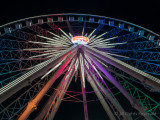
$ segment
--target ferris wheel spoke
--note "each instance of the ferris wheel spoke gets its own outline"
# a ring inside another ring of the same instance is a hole
[[[88,50],[85,46],[86,51],[96,56],[110,64],[117,67],[117,68],[121,69],[125,72],[131,75],[132,76],[133,76],[141,81],[145,81],[144,80],[145,77],[147,82],[144,83],[148,85],[149,85],[159,91],[159,85],[160,81],[159,79],[148,74],[134,67],[130,66],[130,65],[123,62],[117,59],[110,57],[112,56],[106,55],[100,52],[95,49],[91,48],[91,46]],[[91,51],[92,49],[94,51]],[[128,72],[131,71],[133,72]],[[89,50],[90,48],[91,50]],[[105,56],[107,57],[104,57]]]
[[[109,106],[100,92],[97,92],[95,93],[98,98],[100,101],[102,105],[110,119],[115,120],[117,119],[115,118],[113,113],[112,112]],[[89,74],[87,74],[88,78],[88,80],[91,86],[94,91],[99,91],[99,89],[98,88]]]
[[[46,45],[52,47],[56,47],[54,46],[59,47],[69,47],[71,45],[67,44],[66,44],[62,42],[56,42],[56,43],[51,41],[49,42],[34,42],[30,41],[28,42],[37,44]]]
[[[2,119],[14,119],[12,118],[16,116],[18,117],[19,115],[17,113],[21,112],[31,99],[43,88],[45,84],[45,83],[49,80],[47,79],[51,77],[46,77],[46,78],[30,85],[31,87],[29,88],[24,92],[17,98],[13,101],[9,103],[4,105],[6,107],[1,109],[3,110],[0,113],[1,116],[3,116]],[[3,115],[6,114],[7,111],[8,115],[7,116]],[[2,104],[1,105],[2,107]]]
[[[82,35],[83,36],[84,36],[86,25],[86,19],[83,24]]]
[[[67,58],[65,57],[71,54],[71,53],[75,53],[76,49],[75,47],[77,46],[74,46],[68,49],[64,52],[46,61],[42,63],[38,66],[31,70],[25,74],[16,79],[2,88],[0,90],[0,95],[3,95],[3,99],[1,99],[0,103],[4,101],[6,99],[13,94],[15,93],[11,92],[13,93],[10,92],[11,88],[13,88],[16,90],[13,92],[16,92],[22,88],[28,85],[28,82],[26,80],[34,74],[35,74],[30,81],[31,82],[36,78],[40,76],[44,73],[44,71],[46,71],[55,65],[58,62],[53,62],[56,60],[59,58],[60,58],[59,61],[62,61],[60,60]],[[23,84],[19,87],[15,87],[20,84],[21,84]],[[43,71],[42,73],[40,70],[43,69]],[[72,50],[72,52],[69,51]],[[8,94],[5,93],[7,92]]]
[[[97,80],[95,75],[93,74],[95,73],[93,73],[89,75],[87,71],[88,71],[87,69],[86,73],[88,77],[87,77],[89,80],[90,84],[93,84],[91,85],[93,89],[94,87],[94,91],[99,91],[98,93],[102,92],[101,93],[105,96],[105,99],[109,99],[106,101],[110,102],[110,106],[114,112],[115,114],[115,112],[118,113],[119,111],[119,114],[123,112],[125,112],[121,105],[120,104],[114,96],[110,89],[108,88],[110,87],[105,88],[99,80]],[[107,105],[104,104],[105,100],[101,99],[104,97],[100,97],[99,99],[101,102],[101,103],[106,111],[109,115],[111,119],[113,119],[112,116],[112,111],[110,115],[110,112],[108,110]],[[119,116],[120,115],[116,114],[117,118],[121,119],[120,118],[120,116],[122,117],[125,119],[129,119],[130,117],[130,115],[126,115],[126,116],[121,115]],[[91,76],[92,74],[92,78],[91,80]],[[113,116],[115,116],[114,114]]]
[[[94,38],[94,41],[93,42],[88,44],[89,45],[95,45],[101,43],[99,44],[104,43],[106,44],[111,42],[110,41],[113,39],[115,39],[119,36],[114,36],[116,37],[107,38],[109,39],[99,38]],[[113,42],[113,44],[114,44],[114,43]]]
[[[101,37],[108,33],[108,32],[109,31],[105,32],[100,35],[94,38],[96,39],[103,38]]]
[[[41,57],[39,58],[43,57],[55,54],[55,52],[51,53],[46,53],[34,56],[29,57],[30,59],[34,58],[38,58]]]
[[[73,74],[74,76],[75,72],[76,71],[70,70],[71,71],[67,72],[68,76],[67,74],[68,78],[65,79],[67,80],[63,79],[64,80],[65,80],[63,85],[59,87],[62,87],[58,89],[60,89],[59,93],[58,91],[58,95],[56,95],[56,98],[54,94],[54,99],[51,101],[53,101],[50,106],[49,111],[48,108],[46,109],[48,110],[46,116],[45,114],[45,119],[48,118],[54,119],[52,118],[54,118],[57,111],[59,107],[66,92],[70,84],[73,77],[73,76],[70,75]],[[55,103],[55,99],[57,99],[57,100]],[[40,118],[38,117],[37,117],[37,120]],[[65,75],[64,79],[66,77]],[[48,112],[51,111],[50,113]]]
[[[112,77],[110,73],[109,75],[109,72],[104,69],[103,66],[98,63],[93,57],[89,56],[91,59],[96,65],[107,77],[121,92],[130,102],[132,104],[134,104],[135,109],[136,109],[140,112],[146,112],[136,99],[133,98],[121,85],[117,82],[113,76]],[[149,115],[145,116],[146,115],[142,115],[147,119],[151,119],[153,118]]]
[[[87,37],[90,39],[96,30],[95,28]],[[91,40],[92,40],[92,39],[91,38]]]
[[[96,44],[90,45],[88,46],[99,48],[113,48],[114,46],[114,48],[118,45],[126,44],[126,42],[122,43],[112,43],[106,42],[108,43],[104,42],[101,42]]]
[[[53,31],[57,34],[59,34],[59,28],[53,21],[53,19],[48,17],[47,19],[47,23]]]
[[[120,58],[120,60],[122,60],[127,63],[133,66],[135,66],[135,68],[137,68],[144,72],[154,75],[159,76],[160,75],[159,71],[160,67],[160,65],[155,63],[147,62],[143,60],[140,60],[136,59],[138,60],[132,59],[129,61],[126,59],[125,60]]]
[[[60,43],[68,45],[72,44],[65,41],[68,41],[65,39],[67,38],[63,36],[61,37],[55,38],[57,37],[52,38],[41,36],[37,35],[37,36],[47,40],[48,43],[54,43],[55,44]]]
[[[120,60],[122,60],[128,64],[132,66],[136,66],[134,67],[144,72],[154,75],[159,76],[160,75],[159,71],[160,65],[156,63],[148,62],[144,60],[134,59],[132,59],[128,58],[130,59],[123,57],[119,58],[120,57],[118,56],[115,57],[117,58]],[[112,55],[110,56],[115,56],[113,55]]]
[[[137,58],[137,56],[140,57],[138,56],[142,56],[141,55],[140,52],[138,51],[139,54],[136,55],[135,53],[132,58],[131,55],[133,55],[129,52],[126,54],[130,57],[125,56],[127,55],[123,56],[118,54],[107,53],[101,52],[103,55],[103,53],[107,55],[107,54],[115,57],[120,59],[121,60],[122,60],[127,63],[133,66],[134,66],[139,69],[143,71],[143,72],[150,73],[154,75],[160,75],[159,71],[160,65],[156,63],[151,63],[153,62],[149,59],[146,58],[149,56],[144,56],[145,54],[148,55],[148,54],[144,52],[146,51],[142,51],[144,55],[142,55],[143,58]],[[159,56],[159,54],[160,53],[155,52],[153,52],[158,54],[157,56]],[[160,58],[158,57],[156,58],[158,59]],[[157,60],[154,61],[158,62]],[[154,58],[155,60],[155,57],[153,57]],[[135,56],[136,58],[134,58]]]
[[[98,71],[95,69],[93,70],[96,71],[89,74],[91,75],[90,78],[91,78],[92,75],[92,81],[93,79],[95,83],[96,83],[99,89],[100,90],[94,90],[97,91],[102,91],[102,92],[105,96],[105,97],[109,99],[109,100],[116,109],[120,112],[124,112],[123,108],[121,106],[116,99],[111,91],[107,85],[104,81],[102,77],[99,73],[98,74],[99,77],[96,78],[96,74]],[[89,73],[89,72],[93,71],[92,69],[94,65],[89,62],[90,60],[88,59],[88,64],[90,63],[89,67],[86,63],[85,66],[85,71],[88,77]],[[89,79],[87,80],[92,84],[92,88],[94,83],[91,83],[91,79]],[[125,119],[126,117],[126,119],[130,116],[126,115],[128,116],[121,116]],[[105,106],[107,105],[104,105],[105,109],[107,108]],[[86,56],[85,54],[86,58],[88,58],[87,56]],[[95,78],[97,80],[94,80]],[[94,86],[96,87],[95,84]],[[88,78],[87,76],[86,78]],[[100,100],[101,102],[101,99]]]
[[[59,28],[61,32],[65,35],[66,39],[67,37],[70,43],[71,37],[69,35],[60,28]]]
[[[48,37],[37,35],[38,36],[52,41],[59,42],[59,41],[63,43],[70,44],[71,44],[71,43],[66,36],[61,34],[62,35],[53,34],[55,33],[50,32],[50,34],[51,34],[55,37],[50,37],[52,38]],[[63,30],[63,32],[64,32],[64,31]],[[66,34],[66,33],[65,32],[65,34]]]
[[[122,78],[122,79],[126,80],[132,84],[134,81],[134,83],[138,83],[139,85],[143,86],[147,89],[151,91],[153,91],[151,90],[155,91],[149,87],[151,86],[148,86],[142,83],[137,79],[131,76],[128,76],[128,74],[112,66],[113,67],[110,66],[109,68],[108,65],[106,69],[110,72],[114,74],[114,77],[118,77]],[[101,63],[103,62],[98,61]],[[104,64],[103,64],[104,66],[106,65]],[[119,79],[117,78],[118,80],[119,82]]]
[[[79,61],[80,65],[80,72],[81,86],[82,90],[83,102],[84,110],[84,114],[85,120],[88,120],[89,119],[88,116],[87,101],[86,94],[85,85],[85,81],[84,68],[84,60],[81,54],[80,53],[79,59],[80,63]]]
[[[66,60],[63,64],[58,70],[58,72],[57,70],[55,74],[54,72],[54,74],[47,83],[41,91],[40,91],[38,95],[36,95],[36,97],[31,101],[30,102],[26,108],[26,109],[22,114],[19,119],[27,119],[27,118],[31,113],[34,109],[34,106],[31,106],[33,103],[36,107],[40,101],[45,94],[50,88],[55,81],[62,73],[64,69],[69,63],[71,58],[70,58]],[[60,85],[61,87],[59,88],[63,90],[65,87],[63,89],[62,85]],[[61,93],[63,93],[62,91]],[[59,96],[61,96],[60,94]],[[58,100],[60,100],[59,98]]]
[[[42,117],[41,120],[44,116],[46,117],[51,116],[49,117],[53,119],[55,115],[55,113],[57,110],[61,102],[61,100],[64,96],[65,92],[67,89],[69,85],[70,81],[73,76],[71,76],[71,72],[73,75],[73,71],[74,72],[72,68],[74,60],[73,62],[72,60],[72,62],[61,83],[61,84],[58,85],[58,91],[54,91],[56,92],[52,94],[54,95],[49,99],[53,99],[52,100],[48,102],[43,110],[46,110],[42,112],[44,114],[42,114],[38,117]],[[70,62],[73,56],[69,58],[64,62],[63,63],[56,73],[54,73],[54,74],[47,83],[37,96],[31,101],[30,100],[30,104],[35,104],[37,106],[40,101],[45,94],[50,88],[57,78],[62,74],[64,69]],[[32,111],[33,113],[34,107],[29,105],[26,108],[26,109],[22,114],[19,119],[27,119],[28,115],[31,114]],[[51,114],[48,112],[46,111],[52,111]],[[56,99],[58,100],[55,100]],[[51,106],[48,106],[49,105]]]
[[[149,113],[153,118],[155,118],[153,117],[158,118],[158,115],[154,114],[157,113],[155,112],[159,110],[158,105],[159,107],[159,103],[158,103],[153,99],[151,98],[146,94],[136,87],[130,82],[128,82],[132,79],[130,78],[129,78],[124,75],[122,74],[124,73],[119,74],[121,73],[115,72],[115,71],[110,69],[110,70],[108,68],[106,69],[112,72],[113,74],[114,72],[114,76],[118,81],[130,94],[132,96],[138,100],[140,104],[144,107],[145,110],[146,108],[146,113]]]
[[[127,56],[123,55],[115,54],[117,53],[110,51],[111,52],[106,51],[108,52],[104,51],[97,49],[100,53],[105,54],[112,55],[110,56],[117,57],[122,60],[139,60],[137,59],[133,59]]]
[[[113,53],[114,54],[124,55],[124,56],[132,58],[141,60],[146,61],[159,61],[160,59],[160,53],[158,52],[144,51],[130,50],[126,50],[122,49],[120,50],[116,49],[112,49],[108,50],[99,49],[100,51]]]
[[[114,57],[117,57],[122,60],[122,59],[129,60],[134,60],[132,58],[125,56],[117,54],[113,53],[115,54],[111,53],[105,53]]]
[[[88,70],[90,68],[94,69],[95,73],[97,73],[98,77],[99,75],[100,81],[102,83],[107,87],[107,85],[104,81],[102,77],[95,66],[92,62],[90,58],[85,54],[85,57],[87,62],[85,62],[85,66],[87,66]]]
[[[79,102],[83,105],[84,111],[84,119],[88,120],[90,117],[88,113],[90,109],[88,103],[96,101],[100,102],[107,116],[105,117],[112,119],[123,119],[127,120],[132,119],[140,119],[140,118],[149,120],[154,119],[160,119],[159,110],[160,112],[160,105],[158,100],[158,96],[160,92],[160,64],[159,66],[160,56],[159,52],[160,48],[160,44],[159,35],[149,30],[137,25],[117,19],[100,16],[77,14],[53,14],[49,15],[38,16],[16,21],[0,26],[0,113],[1,119],[21,119],[21,118],[38,120],[43,119],[53,119],[55,116],[62,101],[73,102]],[[81,82],[81,89],[76,87],[69,87],[73,90],[66,91],[71,84],[74,78],[77,83]],[[88,93],[95,93],[96,96],[90,97]],[[123,100],[126,100],[126,105],[123,104]],[[132,112],[138,113],[134,116]],[[43,102],[43,108],[40,107]],[[67,95],[65,99],[65,94]]]

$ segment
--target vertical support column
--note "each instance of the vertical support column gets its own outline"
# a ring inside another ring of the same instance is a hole
[[[104,61],[108,62],[107,63],[112,65],[121,70],[134,77],[141,81],[143,83],[147,85],[152,87],[153,88],[158,91],[160,90],[160,80],[157,78],[140,70],[130,65],[125,63],[125,62],[119,60],[109,55],[107,55],[104,53],[99,51],[94,48],[88,47],[89,46],[85,47],[84,46],[85,51],[92,54],[93,55]]]
[[[85,82],[84,69],[83,58],[81,54],[80,54],[79,58],[80,62],[80,74],[81,82],[82,92],[83,98],[84,112],[85,120],[88,120],[88,115],[87,102],[86,95],[85,86]]]
[[[53,120],[59,107],[66,92],[70,84],[75,73],[73,66],[73,65],[72,63],[74,63],[73,60],[72,62],[67,72],[65,75],[65,76],[62,81],[58,88],[59,88],[59,91],[58,91],[53,99],[53,100],[49,108],[47,113],[44,118],[44,120]]]
[[[101,64],[97,62],[95,58],[94,58],[88,53],[86,53],[95,64],[107,77],[110,81],[110,82],[116,86],[121,92],[130,102],[134,108],[135,108],[141,113],[146,113],[146,111],[144,109],[135,98],[134,98],[121,86],[109,72],[105,70],[105,69]],[[150,115],[146,114],[143,116],[148,120],[152,120],[152,117]]]
[[[110,94],[111,92],[112,91],[107,91],[109,90],[105,88],[99,80],[97,80],[96,76],[92,73],[91,72],[85,65],[85,74],[86,72],[88,76],[89,75],[92,79],[92,81],[94,81],[96,85],[106,98],[110,100],[110,101],[117,110],[121,113],[125,113],[124,109],[122,107],[119,103],[115,98],[115,97]],[[128,115],[124,116],[123,117],[122,115],[123,119],[128,120],[130,119],[130,116]],[[92,66],[94,66],[93,64]],[[103,82],[105,82],[104,80]]]
[[[62,74],[65,67],[67,66],[71,59],[71,58],[72,57],[68,58],[67,59],[59,69],[59,71],[58,69],[55,73],[43,88],[34,99],[29,102],[26,108],[22,114],[19,118],[19,120],[26,120],[31,113],[38,108],[37,107],[37,106],[40,101],[52,85],[58,77]]]
[[[88,75],[88,80],[90,84],[94,91],[99,91],[99,92],[95,92],[95,93],[100,101],[109,118],[111,119],[109,120],[116,120],[116,118],[115,118],[113,113],[112,112],[110,108],[106,102],[102,94],[101,94],[98,88],[94,82],[91,77],[86,70],[87,77]]]

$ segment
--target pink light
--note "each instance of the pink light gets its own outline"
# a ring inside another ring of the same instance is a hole
[[[76,36],[72,38],[71,41],[73,43],[83,44],[87,44],[89,41],[90,40],[86,37],[82,36]]]

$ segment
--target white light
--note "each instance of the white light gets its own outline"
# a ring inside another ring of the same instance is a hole
[[[72,38],[71,41],[71,42],[75,44],[75,43],[79,44],[83,44],[84,45],[88,44],[89,40],[87,37],[83,36],[76,36]]]

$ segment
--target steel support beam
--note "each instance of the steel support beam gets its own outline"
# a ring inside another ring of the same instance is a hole
[[[63,88],[62,89],[63,85],[62,87],[63,83],[65,86],[67,82],[68,84],[68,80],[72,80],[71,79],[73,76],[70,75],[74,75],[76,71],[74,71],[74,66],[73,68],[74,65],[72,64],[76,61],[72,61],[72,62],[69,68],[65,74],[64,78],[63,79],[59,84],[57,87],[57,88],[54,92],[50,97],[48,101],[40,113],[35,119],[36,120],[42,120],[44,117],[45,115],[46,117],[50,115],[46,112],[50,111],[50,108],[52,108],[51,105],[52,107],[55,103],[57,98],[60,93],[58,92],[63,92],[65,95],[65,92]],[[67,85],[68,87],[69,85],[70,84]]]
[[[125,113],[124,109],[122,107],[118,101],[116,100],[114,96],[112,96],[111,91],[108,91],[108,89],[104,87],[100,81],[96,79],[95,75],[92,73],[92,75],[89,71],[91,70],[87,69],[87,67],[85,67],[86,69],[85,70],[86,74],[90,76],[92,78],[91,81],[92,79],[94,83],[95,83],[99,90],[97,91],[101,91],[105,97],[109,100],[118,111],[118,112],[123,113]],[[124,116],[123,117],[122,115],[123,119],[128,120],[130,119],[130,116],[128,115]]]
[[[136,108],[139,112],[143,113],[147,113],[146,112],[136,99],[135,99],[121,86],[109,72],[107,71],[106,70],[101,64],[97,62],[95,58],[93,58],[90,54],[86,53],[94,63],[95,65],[96,63],[96,65],[99,69],[100,70],[105,74],[112,84],[113,84],[120,90],[123,95],[127,98],[134,108]],[[144,115],[144,117],[148,120],[152,120],[152,117],[151,116],[147,114],[148,115]]]
[[[130,66],[130,65],[123,62],[117,59],[112,57],[109,55],[107,55],[101,52],[96,50],[97,49],[85,47],[85,51],[89,52],[90,53],[94,56],[95,56],[104,61],[118,68],[132,76],[138,79],[143,83],[149,86],[150,86],[156,90],[158,90],[159,92],[160,88],[160,81],[159,79],[148,74],[134,67]]]
[[[70,23],[68,19],[69,18],[66,18],[66,22],[68,27],[71,34],[74,35],[74,32]]]
[[[75,46],[67,50],[61,54],[59,54],[59,55],[48,60],[44,62],[42,66],[37,67],[29,71],[25,74],[16,79],[16,83],[15,85],[15,80],[12,82],[11,82],[2,88],[0,88],[0,103],[1,103],[11,96],[24,87],[28,86],[33,80],[47,72],[48,70],[57,64],[68,56],[72,54],[74,54],[74,53],[77,49],[75,47]],[[72,49],[72,53],[71,51]],[[18,80],[18,84],[17,82]],[[42,69],[44,70],[41,70]]]
[[[80,63],[79,61],[80,65],[80,73],[81,85],[83,98],[84,112],[85,120],[88,120],[89,119],[88,116],[87,101],[86,96],[85,83],[84,69],[84,65],[83,62],[84,64],[83,60],[84,61],[82,56],[81,53],[79,57]]]
[[[113,113],[105,100],[102,94],[101,94],[98,88],[94,82],[91,77],[88,73],[86,69],[86,73],[88,77],[88,80],[91,86],[94,91],[99,91],[99,92],[95,92],[95,93],[102,105],[107,114],[110,119],[111,120],[116,120],[116,118],[115,118]]]
[[[121,51],[121,49],[126,50],[146,50],[151,49],[160,48],[160,46],[157,45],[157,42],[159,41],[152,42],[154,41],[145,41],[141,42],[135,42],[127,43],[123,45],[118,45],[117,44],[116,49],[120,49]]]
[[[67,72],[61,85],[60,84],[60,89],[55,96],[54,100],[52,101],[51,105],[48,110],[46,116],[45,114],[44,120],[53,120],[58,109],[67,90],[70,84],[75,73],[74,68],[73,69],[72,65],[75,66],[72,64],[71,63],[70,67]]]
[[[26,120],[31,113],[36,109],[38,104],[43,97],[53,84],[58,77],[62,74],[64,69],[69,63],[72,58],[72,57],[68,58],[67,59],[63,64],[54,74],[51,78],[43,88],[34,99],[29,102],[25,110],[19,118],[19,120]]]

